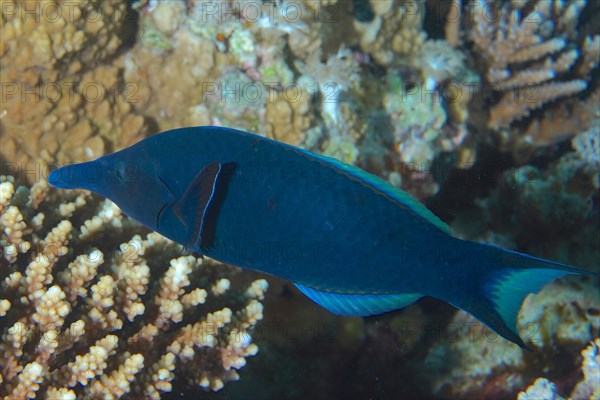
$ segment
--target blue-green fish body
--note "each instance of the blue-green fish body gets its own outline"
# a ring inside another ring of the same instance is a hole
[[[416,200],[382,180],[350,165],[247,132],[217,127],[196,127],[179,129],[152,136],[128,148],[90,162],[63,167],[50,174],[49,183],[61,188],[81,188],[91,190],[114,201],[127,214],[150,228],[196,252],[226,263],[275,275],[293,281],[302,292],[332,312],[342,315],[367,316],[401,308],[425,296],[437,297],[469,312],[508,339],[524,347],[515,329],[516,316],[525,296],[540,289],[546,283],[567,273],[581,274],[582,270],[484,244],[459,240],[451,236],[446,225]]]

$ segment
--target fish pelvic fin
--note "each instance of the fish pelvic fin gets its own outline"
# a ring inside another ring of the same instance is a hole
[[[484,274],[479,288],[475,288],[471,295],[458,296],[457,301],[448,300],[453,305],[468,312],[502,336],[527,350],[532,351],[520,337],[517,330],[517,320],[519,311],[526,297],[531,293],[537,293],[547,284],[557,279],[570,274],[594,276],[595,274],[578,268],[512,251],[491,245],[479,243],[471,243],[477,246],[485,246],[487,255],[481,262],[481,267],[489,271]]]

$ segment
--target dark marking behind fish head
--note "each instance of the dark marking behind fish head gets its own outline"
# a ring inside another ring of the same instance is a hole
[[[236,163],[220,163],[215,161],[210,163],[201,170],[190,183],[184,194],[173,205],[172,210],[174,215],[183,225],[187,233],[186,246],[192,249],[205,249],[212,244],[215,238],[216,227],[218,215],[225,197],[236,166]]]

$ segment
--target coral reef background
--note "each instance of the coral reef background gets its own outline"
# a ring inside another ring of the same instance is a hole
[[[560,398],[599,398],[600,293],[598,279],[572,277],[552,283],[526,301],[518,318],[521,335],[535,353],[528,353],[498,337],[465,313],[429,298],[395,313],[366,319],[334,317],[305,298],[288,283],[182,253],[182,249],[123,216],[114,205],[86,192],[68,193],[47,188],[45,177],[57,165],[88,160],[130,145],[147,136],[175,127],[214,124],[244,129],[352,163],[413,194],[449,224],[457,237],[487,242],[600,272],[600,79],[600,4],[594,1],[528,0],[255,0],[23,1],[5,0],[0,8],[0,154],[1,258],[0,269],[0,396],[51,398],[146,396],[152,397],[205,396],[212,398]]]

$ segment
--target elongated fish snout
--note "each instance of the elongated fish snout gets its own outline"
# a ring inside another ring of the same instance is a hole
[[[68,188],[63,181],[62,176],[62,168],[60,168],[53,171],[52,171],[48,177],[48,183],[53,186],[59,188],[67,189]]]
[[[102,178],[103,172],[101,167],[97,161],[92,161],[79,164],[67,165],[52,171],[48,177],[48,183],[55,187],[63,189],[84,189],[93,190],[97,187],[98,183]]]

